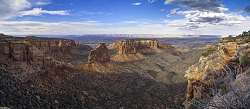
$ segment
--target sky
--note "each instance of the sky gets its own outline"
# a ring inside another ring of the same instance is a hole
[[[243,31],[248,31],[250,26],[250,0],[0,0],[0,33],[3,33],[13,35],[72,35],[95,34],[157,34],[178,35],[235,35],[239,34]]]

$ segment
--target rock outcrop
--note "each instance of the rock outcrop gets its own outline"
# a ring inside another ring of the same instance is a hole
[[[45,55],[50,56],[54,56],[60,58],[57,56],[63,56],[61,55],[69,54],[72,47],[74,47],[78,46],[73,40],[55,39],[51,40],[47,39],[37,39],[25,38],[21,38],[18,40],[14,40],[1,41],[2,54],[6,54],[7,55],[9,59],[19,61],[28,61],[29,64],[30,62],[30,61],[36,58],[40,58],[44,56]]]
[[[209,107],[215,104],[209,104],[209,102],[206,102],[217,96],[217,97],[227,93],[233,90],[232,84],[233,84],[237,76],[241,74],[246,71],[249,65],[250,55],[249,56],[250,52],[250,44],[240,37],[235,37],[237,38],[232,38],[235,40],[227,39],[222,39],[218,45],[218,50],[215,52],[206,57],[202,56],[197,64],[194,65],[189,68],[186,72],[185,77],[188,81],[187,91],[186,98],[186,103],[185,101],[186,108],[190,108],[199,107],[197,108],[205,107]],[[197,102],[201,103],[202,102],[204,104],[197,104]]]
[[[110,55],[109,50],[106,45],[105,43],[100,43],[95,49],[90,51],[88,59],[88,63],[105,63],[110,62]]]
[[[4,55],[9,59],[15,61],[23,61],[29,63],[33,60],[31,59],[34,58],[33,55],[32,47],[30,45],[23,43],[8,42],[6,43],[1,43],[1,51],[2,49],[1,54]]]
[[[160,47],[159,46],[159,41],[155,39],[129,39],[125,40],[119,41],[113,44],[114,48],[115,48],[117,53],[112,58],[112,60],[119,62],[125,62],[136,61],[144,59],[144,56],[150,54],[155,54],[155,52],[158,52]]]
[[[239,44],[236,43],[238,42],[221,42],[220,44],[219,42],[218,50],[220,54],[221,57],[226,61],[232,60],[230,59],[234,57],[235,55],[236,57],[236,52],[238,48]]]
[[[25,37],[23,41],[25,41],[22,43],[27,43],[37,47],[39,48],[44,47],[70,47],[79,46],[79,43],[77,43],[73,40],[61,39],[54,38],[56,39],[50,38],[46,38],[30,37]]]
[[[115,45],[119,54],[134,54],[139,53],[144,51],[142,50],[149,49],[155,49],[159,48],[159,41],[158,41],[154,39],[126,39],[128,40],[123,40],[116,43]]]
[[[21,71],[18,72],[37,72],[48,67],[52,67],[55,65],[65,64],[69,65],[76,64],[83,62],[83,60],[79,61],[79,58],[82,58],[87,57],[86,54],[90,48],[89,46],[81,45],[78,43],[72,40],[63,39],[55,38],[50,38],[28,37],[15,37],[5,35],[5,36],[1,37],[0,40],[0,50],[1,48],[0,55],[0,63],[5,64],[7,64],[8,68],[8,70],[12,70],[17,71],[17,69]]]

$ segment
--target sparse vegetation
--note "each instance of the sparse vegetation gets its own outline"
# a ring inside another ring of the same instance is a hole
[[[239,59],[240,65],[245,65],[243,66],[248,65],[250,64],[250,58],[246,53],[242,53],[244,54],[240,55]]]
[[[238,35],[239,37],[243,37],[250,36],[250,30],[246,32],[245,30],[242,34]]]

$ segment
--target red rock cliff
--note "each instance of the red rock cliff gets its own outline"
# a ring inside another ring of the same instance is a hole
[[[117,49],[119,54],[134,54],[139,53],[145,49],[152,49],[159,48],[159,41],[152,39],[126,39],[128,40],[123,40],[116,43],[115,44],[115,45]]]
[[[0,41],[1,49],[2,49],[0,53],[1,54],[11,60],[16,61],[22,61],[28,63],[26,64],[30,64],[34,61],[39,62],[43,60],[47,57],[53,57],[56,59],[60,59],[64,60],[64,58],[67,58],[71,53],[71,51],[70,50],[75,47],[79,46],[79,44],[72,40],[60,39],[41,38],[35,37],[27,37],[23,38],[11,37],[2,37],[2,38]]]

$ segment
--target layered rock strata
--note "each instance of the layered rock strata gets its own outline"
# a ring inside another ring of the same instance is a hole
[[[83,51],[87,48],[72,40],[60,39],[50,38],[28,37],[15,37],[4,35],[0,35],[0,50],[1,48],[0,55],[0,64],[5,64],[8,66],[8,70],[20,70],[20,72],[37,72],[48,67],[53,67],[54,65],[58,65],[65,64],[70,65],[74,64],[71,62],[76,62],[75,60],[81,56],[85,56],[79,53],[83,53],[83,52],[79,50],[85,49]]]
[[[117,49],[119,55],[120,54],[134,54],[139,53],[146,49],[155,49],[159,48],[159,41],[152,39],[126,39],[128,40],[123,40],[116,43],[115,45]]]

